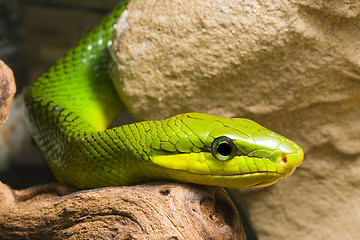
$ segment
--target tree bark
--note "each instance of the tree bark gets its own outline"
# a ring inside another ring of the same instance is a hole
[[[223,188],[175,183],[152,183],[134,186],[118,187],[110,187],[98,189],[79,191],[58,183],[35,187],[24,190],[14,190],[0,182],[0,239],[180,239],[246,239],[242,227],[238,212],[226,192]]]

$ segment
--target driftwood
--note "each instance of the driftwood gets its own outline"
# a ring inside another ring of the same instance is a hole
[[[14,190],[0,182],[0,239],[165,239],[245,239],[238,212],[226,192],[223,188],[174,183],[151,183],[137,186],[119,187],[112,187],[81,191],[76,191],[69,187],[57,183],[34,187],[24,190]]]
[[[15,93],[16,91],[16,87],[13,73],[11,69],[2,61],[0,59],[0,127],[3,125],[7,118],[10,111],[11,104]]]

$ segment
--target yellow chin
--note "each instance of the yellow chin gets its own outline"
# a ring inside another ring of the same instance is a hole
[[[185,182],[189,182],[206,185],[212,185],[231,188],[237,188],[254,187],[267,186],[278,182],[293,173],[297,164],[292,164],[291,168],[289,168],[289,164],[274,162],[268,159],[262,158],[252,158],[245,156],[237,156],[230,160],[224,161],[217,160],[211,153],[205,152],[198,153],[185,153],[162,155],[158,155],[151,157],[151,161],[162,169],[162,174],[166,175],[166,178],[170,178],[177,181]]]

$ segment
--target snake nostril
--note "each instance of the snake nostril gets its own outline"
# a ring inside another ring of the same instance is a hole
[[[282,156],[282,161],[285,163],[287,163],[287,157],[284,153]]]
[[[170,194],[170,190],[168,189],[162,189],[159,191],[161,195],[166,196]]]

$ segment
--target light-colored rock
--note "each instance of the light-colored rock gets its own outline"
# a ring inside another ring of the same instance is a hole
[[[0,60],[0,127],[3,125],[8,117],[10,110],[12,101],[16,91],[16,86],[14,76],[12,71],[4,62]]]
[[[9,167],[10,163],[10,159],[14,159],[15,156],[18,156],[26,152],[26,146],[30,145],[31,136],[25,124],[24,116],[22,95],[13,100],[16,90],[16,86],[14,76],[12,71],[4,62],[0,60],[0,131],[0,173]]]
[[[263,189],[235,191],[260,240],[285,239],[357,239],[360,235],[360,14],[360,2],[356,0],[344,1],[316,1],[312,0],[274,1],[197,0],[193,1],[180,1],[150,0],[146,1],[132,0],[128,7],[128,13],[117,26],[122,30],[117,33],[113,48],[116,63],[112,65],[114,81],[124,102],[138,119],[161,119],[182,112],[205,112],[228,117],[249,117],[269,128],[282,134],[299,143],[305,151],[305,161],[292,177],[274,186]]]
[[[195,239],[234,239],[241,240],[245,239],[239,216],[234,205],[223,188],[170,183],[156,183],[134,186],[105,188],[76,192],[72,188],[59,184],[49,184],[19,191],[11,189],[0,182],[0,239],[130,239],[176,239],[180,240]]]

